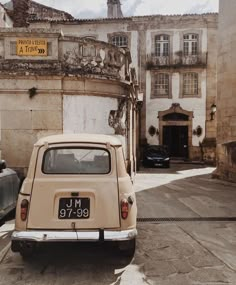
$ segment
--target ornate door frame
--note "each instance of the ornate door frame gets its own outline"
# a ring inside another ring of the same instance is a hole
[[[164,111],[160,111],[158,112],[159,124],[159,140],[160,144],[163,144],[163,126],[188,126],[188,147],[191,148],[192,146],[192,122],[194,117],[193,112],[194,111],[189,111],[182,109],[179,103],[173,103],[171,107],[168,109]],[[168,115],[170,114],[180,114],[184,115],[188,117],[188,120],[168,120],[170,121],[164,120],[164,116]]]

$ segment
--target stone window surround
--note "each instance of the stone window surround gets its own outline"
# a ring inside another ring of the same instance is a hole
[[[170,31],[162,30],[163,31],[159,31],[153,32],[151,34],[151,44],[152,42],[151,50],[152,56],[155,56],[155,40],[156,36],[167,35],[169,36],[169,55],[170,61],[171,63],[171,59],[173,55],[173,38],[174,32]]]
[[[168,71],[169,72],[165,71],[161,70],[163,71],[155,71],[151,72],[151,99],[171,99],[172,97],[172,73]],[[157,75],[158,74],[168,74],[169,76],[169,93],[170,94],[166,95],[155,94],[155,79]]]
[[[184,56],[193,55],[197,55],[199,52],[199,39],[198,34],[184,34],[183,45],[183,54]]]
[[[190,30],[185,30],[180,32],[180,51],[184,52],[184,35],[189,34],[197,34],[198,36],[198,54],[201,54],[202,52],[202,32],[201,30],[189,29]]]
[[[155,50],[154,53],[156,56],[169,56],[170,54],[170,39],[169,35],[163,34],[164,35],[159,35],[155,36],[155,40],[154,47]],[[168,44],[167,47],[166,49],[166,44]],[[159,40],[158,38],[159,36]],[[165,38],[166,37],[168,38]]]
[[[112,44],[112,38],[116,36],[123,36],[127,37],[128,42],[128,46],[127,46],[131,51],[131,32],[113,32],[115,33],[111,33],[107,34],[108,42],[108,43]]]
[[[179,91],[180,89],[179,96],[181,98],[201,98],[202,96],[201,88],[202,78],[202,72],[198,70],[194,69],[190,69],[182,71],[179,72],[180,78],[180,86]],[[187,95],[183,94],[183,75],[187,73],[194,73],[198,74],[198,94],[194,95]]]

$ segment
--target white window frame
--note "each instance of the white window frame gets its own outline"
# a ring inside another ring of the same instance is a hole
[[[170,36],[166,34],[155,35],[155,42],[154,46],[155,50],[155,56],[169,56],[170,52]]]
[[[183,35],[183,53],[185,56],[190,55],[198,55],[199,53],[199,35],[196,33],[188,33]]]
[[[195,72],[187,72],[183,74],[183,96],[198,96],[199,94],[199,74]]]
[[[172,74],[167,72],[153,72],[151,76],[152,83],[151,84],[151,98],[153,99],[158,98],[162,99],[164,98],[168,98],[168,99],[172,97]]]
[[[112,44],[118,47],[128,47],[128,37],[125,35],[114,35],[113,37],[112,35],[111,42]]]

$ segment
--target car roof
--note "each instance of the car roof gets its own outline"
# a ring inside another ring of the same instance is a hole
[[[54,135],[41,138],[35,143],[35,146],[41,146],[45,144],[46,143],[50,144],[63,143],[90,143],[105,144],[109,144],[115,146],[120,146],[122,145],[121,141],[117,138],[117,136],[108,135],[96,134],[60,134],[58,135]]]
[[[162,150],[166,150],[167,146],[161,145],[148,145],[147,144],[146,149],[155,149]]]
[[[144,152],[153,151],[155,150],[157,152],[163,152],[168,153],[168,147],[164,145],[149,145],[144,148]]]

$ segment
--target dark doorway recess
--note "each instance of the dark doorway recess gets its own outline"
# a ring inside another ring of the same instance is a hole
[[[189,116],[188,116],[184,114],[173,112],[175,113],[166,114],[168,115],[163,116],[163,121],[187,121],[189,120]]]
[[[168,147],[169,153],[172,158],[180,158],[187,159],[188,157],[188,126],[163,126],[163,145],[169,146]]]

